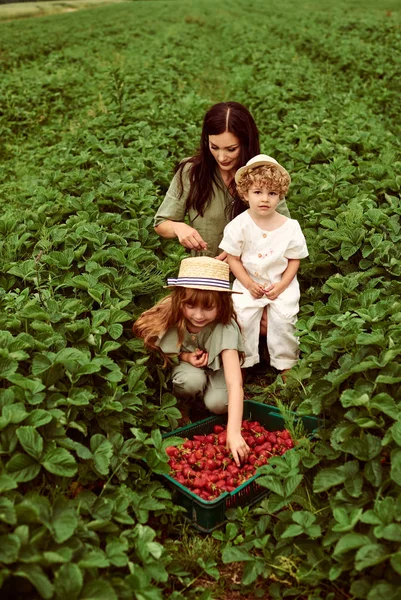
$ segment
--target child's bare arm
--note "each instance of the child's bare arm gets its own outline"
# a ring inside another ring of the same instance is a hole
[[[246,443],[241,434],[242,419],[243,413],[243,385],[240,365],[238,351],[233,349],[222,350],[221,356],[223,364],[224,372],[228,393],[228,412],[227,435],[227,444],[238,467],[241,460],[245,460],[249,452],[249,448]]]
[[[299,268],[300,263],[300,259],[288,259],[288,265],[282,276],[280,282],[275,283],[271,285],[265,289],[265,294],[269,299],[273,300],[279,296],[289,285],[296,275]]]
[[[254,281],[249,275],[243,265],[240,258],[229,254],[227,254],[227,260],[231,270],[234,275],[249,291],[254,298],[260,298],[264,295],[265,291],[262,285]]]

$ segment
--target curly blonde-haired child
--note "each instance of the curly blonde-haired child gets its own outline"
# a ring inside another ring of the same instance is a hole
[[[243,407],[243,385],[240,365],[243,357],[243,342],[233,306],[229,278],[229,267],[227,263],[208,257],[195,257],[182,260],[177,278],[168,280],[168,285],[172,290],[168,296],[140,316],[133,326],[134,334],[143,339],[146,347],[160,352],[168,363],[170,357],[178,357],[178,363],[172,367],[173,392],[181,401],[193,403],[203,401],[206,407],[216,415],[228,412],[227,433],[227,444],[237,465],[247,457],[249,449],[241,434]]]
[[[238,170],[235,176],[238,192],[243,200],[248,204],[248,209],[237,217],[226,226],[220,247],[228,253],[228,264],[236,278],[232,289],[244,293],[233,298],[235,309],[244,334],[245,352],[244,368],[249,367],[259,362],[259,329],[263,311],[266,306],[268,315],[267,342],[271,365],[281,371],[286,371],[296,364],[299,356],[299,348],[294,327],[299,309],[300,290],[296,275],[300,264],[300,260],[308,255],[306,242],[298,221],[286,217],[275,211],[279,201],[286,195],[291,181],[288,173],[275,159],[265,155],[258,155],[248,161],[246,165]]]

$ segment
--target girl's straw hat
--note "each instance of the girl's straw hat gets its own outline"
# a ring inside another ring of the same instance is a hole
[[[252,158],[242,167],[237,170],[235,176],[235,181],[237,185],[245,173],[251,171],[257,167],[262,166],[272,166],[277,168],[282,174],[287,175],[290,181],[291,181],[290,175],[288,173],[275,159],[267,155],[261,154]]]
[[[174,287],[182,287],[194,289],[218,291],[232,293],[241,293],[239,292],[233,292],[230,288],[230,282],[229,278],[230,272],[228,264],[222,261],[212,258],[203,256],[201,257],[193,257],[181,260],[179,273],[177,278],[169,278],[167,281],[169,288]]]

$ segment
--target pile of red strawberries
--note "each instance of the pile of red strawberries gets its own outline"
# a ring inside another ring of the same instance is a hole
[[[294,446],[290,433],[286,430],[272,432],[266,430],[259,422],[242,421],[242,436],[251,449],[246,462],[239,467],[235,463],[231,453],[226,446],[226,428],[219,425],[214,426],[214,432],[206,435],[194,435],[192,439],[187,439],[183,445],[178,447],[172,446],[165,448],[169,458],[168,463],[171,469],[170,476],[204,500],[210,501],[215,499],[224,492],[231,492],[255,474],[257,468],[267,463],[269,458],[274,455],[281,455]]]

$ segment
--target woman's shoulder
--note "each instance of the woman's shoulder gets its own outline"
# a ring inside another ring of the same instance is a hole
[[[176,173],[182,172],[184,174],[188,174],[192,168],[193,164],[194,157],[186,157],[179,161],[179,162],[176,168]]]

